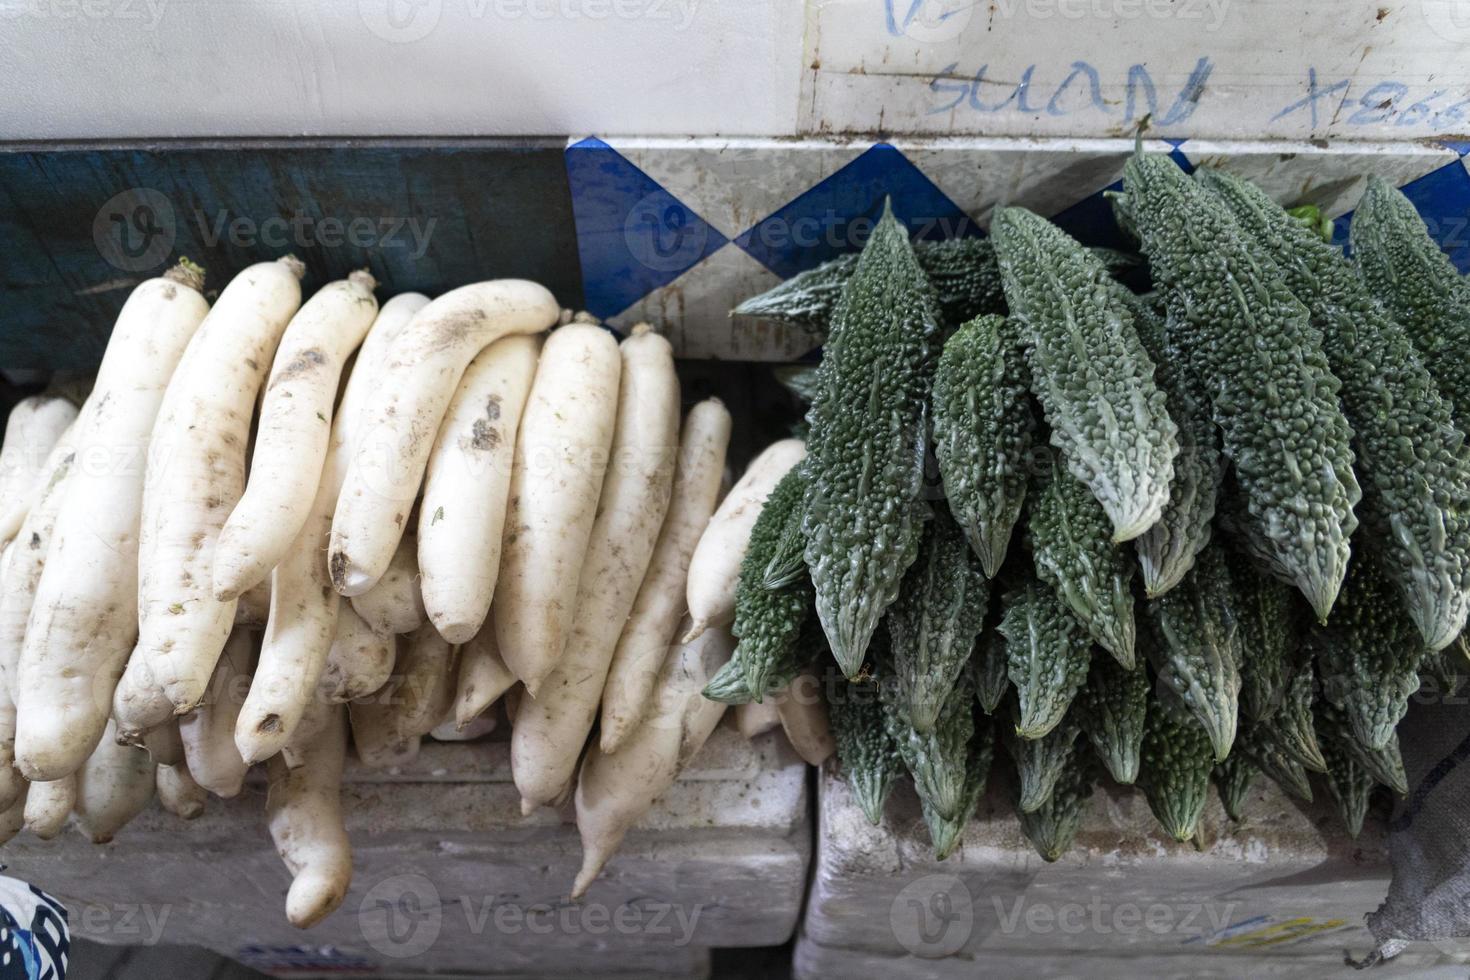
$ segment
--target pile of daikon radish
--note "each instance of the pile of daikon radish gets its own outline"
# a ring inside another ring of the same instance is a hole
[[[735,583],[751,527],[768,492],[803,453],[792,439],[770,447],[720,502],[731,416],[716,398],[696,404],[682,421],[671,345],[644,325],[620,343],[589,316],[564,313],[546,288],[521,279],[478,282],[436,298],[404,293],[379,306],[366,271],[327,285],[302,304],[302,263],[289,256],[242,270],[209,305],[201,269],[186,262],[136,287],[118,317],[92,389],[79,406],[59,394],[28,398],[9,416],[0,461],[0,737],[0,840],[27,828],[44,839],[58,835],[70,815],[94,842],[106,842],[153,799],[184,818],[200,815],[207,795],[236,796],[252,763],[267,762],[269,831],[294,880],[286,899],[289,921],[307,928],[341,905],[352,874],[339,794],[349,738],[365,766],[410,762],[424,736],[469,738],[489,730],[499,700],[512,722],[512,770],[526,813],[574,798],[586,859],[572,894],[584,893],[624,836],[710,735],[725,709],[699,692],[730,655]],[[773,704],[741,706],[740,728],[751,737],[783,721]],[[807,735],[799,749],[815,762],[830,751],[830,741]],[[791,720],[820,709],[820,699],[787,699]],[[787,728],[821,731],[809,717]],[[696,621],[704,631],[677,646]]]

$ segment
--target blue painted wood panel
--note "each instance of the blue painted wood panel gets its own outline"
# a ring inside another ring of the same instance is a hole
[[[486,140],[444,144],[352,142],[331,146],[256,142],[30,149],[0,151],[0,369],[89,370],[99,360],[116,313],[133,285],[186,255],[207,267],[207,290],[220,290],[234,272],[253,262],[294,252],[307,264],[307,291],[365,265],[379,279],[379,299],[412,289],[434,295],[449,288],[485,278],[526,277],[545,283],[565,306],[580,308],[583,302],[574,223],[560,141],[520,144]]]

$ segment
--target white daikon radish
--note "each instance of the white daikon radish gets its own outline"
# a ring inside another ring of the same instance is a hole
[[[77,405],[67,398],[45,395],[24,398],[14,406],[7,419],[3,444],[0,448],[0,541],[14,537],[39,492],[46,486],[46,464],[53,448],[66,430],[72,426],[78,415]]]
[[[327,454],[333,409],[344,364],[363,340],[379,309],[372,293],[377,283],[366,270],[357,270],[346,279],[327,284],[302,305],[282,335],[260,407],[247,488],[220,532],[214,555],[215,598],[230,600],[263,580],[282,559],[309,518]],[[336,494],[325,509],[330,516]]]
[[[333,718],[340,714],[340,704],[316,697],[306,704],[300,718],[294,727],[290,738],[281,746],[280,755],[289,768],[296,768],[303,763],[310,748],[332,722]]]
[[[753,739],[779,726],[781,721],[774,699],[767,699],[762,702],[753,702],[737,705],[735,713],[738,730],[748,740]]]
[[[670,504],[638,596],[617,644],[602,697],[600,736],[603,753],[613,753],[641,719],[686,605],[686,583],[691,555],[717,503],[731,429],[730,413],[718,399],[710,398],[696,405],[685,418]]]
[[[351,703],[352,728],[360,759],[368,766],[400,765],[416,756],[419,740],[443,720],[452,704],[455,687],[455,649],[441,638],[431,624],[426,624],[412,634],[400,645],[393,678],[381,690],[366,698]]]
[[[773,696],[779,719],[788,740],[799,756],[810,765],[819,766],[835,752],[836,746],[830,730],[825,700],[822,693],[820,678],[808,671],[798,675],[787,688]]]
[[[117,725],[118,738],[126,744],[141,746],[145,730],[163,723],[157,719],[167,719],[173,715],[173,707],[162,687],[156,680],[147,659],[139,655],[136,649],[129,657],[123,675],[117,682],[113,698],[113,718]]]
[[[391,682],[384,690],[369,697],[348,703],[353,743],[360,763],[370,768],[391,769],[411,764],[417,757],[421,741],[420,737],[405,738],[399,734],[394,713],[385,699],[392,698],[396,685]]]
[[[221,527],[243,491],[247,442],[253,408],[283,330],[300,304],[301,262],[291,257],[249,266],[228,284],[188,348],[160,408],[145,488],[140,561],[139,651],[177,714],[190,710],[199,702],[234,622],[236,602],[216,600],[212,584],[215,547]],[[122,722],[141,721],[146,728],[153,721],[120,715]]]
[[[533,697],[564,651],[572,622],[581,568],[596,515],[615,426],[621,366],[618,345],[610,333],[592,324],[575,322],[554,331],[544,345],[518,434],[499,576],[493,605],[498,644],[503,658]]]
[[[234,739],[237,718],[249,690],[255,657],[255,641],[253,633],[237,627],[227,642],[210,681],[206,697],[197,708],[179,719],[179,727],[187,765],[192,776],[206,790],[222,798],[232,798],[240,792],[249,767],[241,757]]]
[[[21,772],[34,779],[56,779],[80,768],[98,742],[111,707],[113,690],[138,636],[139,532],[147,459],[174,455],[153,441],[152,432],[171,377],[209,310],[201,294],[202,276],[182,265],[136,287],[120,312],[100,366],[87,415],[74,431],[75,459],[60,500],[18,663],[17,686],[25,695],[18,703],[16,756]],[[204,502],[195,498],[173,512],[201,508]]]
[[[501,658],[496,642],[493,622],[486,622],[478,634],[460,648],[454,707],[454,722],[461,729],[467,728],[506,692],[517,680]]]
[[[677,451],[679,415],[679,387],[669,342],[640,323],[620,346],[623,361],[612,453],[580,577],[571,631],[564,653],[531,702],[523,705],[512,735],[512,772],[524,804],[551,805],[574,779],[578,760],[595,719],[613,652],[643,580],[668,508]]]
[[[0,579],[0,675],[12,701],[16,698],[19,661],[29,618],[44,567],[58,510],[63,499],[67,479],[75,463],[74,424],[53,447],[42,471],[43,487],[34,498],[13,543],[5,551],[3,579]]]
[[[24,812],[26,796],[24,783],[21,792],[12,802],[9,807],[0,812],[0,846],[8,842],[16,836],[24,826]]]
[[[275,755],[287,743],[309,702],[320,698],[319,685],[336,632],[341,599],[331,586],[325,555],[335,495],[324,483],[318,490],[306,522],[271,575],[272,599],[270,613],[248,696],[237,720],[235,742],[245,762],[256,763]]]
[[[383,375],[393,343],[413,319],[431,300],[421,293],[408,292],[396,295],[384,303],[355,356],[333,420],[331,447],[343,455],[341,479],[351,461],[353,443],[363,429],[363,420],[383,381]]]
[[[669,656],[656,683],[654,700],[641,723],[614,754],[604,754],[596,744],[589,749],[581,768],[575,795],[577,823],[583,846],[583,863],[572,890],[573,899],[583,896],[631,827],[673,783],[681,768],[698,752],[718,724],[727,706],[702,698],[701,690],[733,653],[734,638],[721,628],[710,628]]]
[[[307,749],[300,765],[291,769],[280,756],[270,759],[267,804],[268,826],[277,851],[293,877],[286,901],[287,919],[295,926],[303,929],[311,927],[337,909],[345,898],[352,875],[351,849],[344,825],[341,797],[341,785],[347,745],[347,727],[344,709],[333,705],[326,728]]]
[[[418,558],[424,607],[442,636],[453,644],[465,643],[482,629],[496,586],[517,431],[539,357],[540,338],[532,336],[513,336],[497,341],[470,361],[438,433],[427,467],[418,526]]]
[[[268,621],[271,596],[270,581],[268,577],[238,597],[234,626],[239,627],[246,627],[254,629],[263,629]]]
[[[340,703],[368,696],[388,682],[396,661],[396,646],[393,634],[376,632],[358,615],[350,602],[340,603],[335,633],[319,685],[323,697],[329,702]]]
[[[186,764],[181,763],[173,766],[159,765],[156,772],[156,788],[161,805],[170,813],[185,820],[195,819],[203,814],[206,804],[207,792],[193,778]]]
[[[546,288],[525,280],[498,280],[464,286],[445,294],[424,307],[391,343],[380,388],[372,393],[336,510],[329,561],[337,591],[351,597],[370,589],[387,568],[408,521],[438,429],[467,365],[481,350],[507,335],[539,333],[557,322],[559,308]]]
[[[396,691],[395,721],[400,737],[409,738],[426,735],[444,718],[451,706],[455,688],[456,667],[455,648],[445,641],[429,623],[409,635],[407,645],[400,656],[396,671],[401,679]]]
[[[805,443],[797,439],[786,439],[774,443],[757,456],[718,507],[697,544],[690,560],[686,596],[688,610],[693,620],[689,640],[711,625],[727,625],[733,621],[736,586],[752,527],[772,489],[805,455]]]
[[[61,832],[76,803],[77,779],[76,774],[70,774],[54,781],[31,783],[26,795],[24,814],[25,828],[41,840],[52,840]]]
[[[416,541],[413,534],[401,538],[390,564],[372,588],[366,592],[351,599],[353,607],[372,629],[380,633],[404,634],[413,632],[428,621],[420,585]]]
[[[7,808],[16,799],[24,794],[26,781],[14,764],[14,742],[16,718],[16,710],[7,691],[0,689],[0,808]]]
[[[154,764],[146,750],[120,744],[110,720],[106,732],[77,775],[75,810],[81,828],[95,844],[109,843],[118,831],[145,809],[153,797],[156,781]]]
[[[465,725],[461,727],[453,717],[445,719],[430,732],[428,736],[437,741],[450,742],[473,741],[491,733],[497,728],[498,720],[495,713],[489,713],[475,718]]]
[[[185,760],[185,754],[177,718],[171,718],[167,721],[143,734],[142,746],[156,765],[173,765],[182,764]]]
[[[0,685],[0,811],[8,809],[13,802],[25,792],[26,780],[14,766],[14,748],[16,721],[16,710],[7,685]],[[0,546],[0,593],[4,590],[13,542]]]
[[[326,558],[334,510],[349,461],[350,444],[366,393],[381,374],[380,354],[384,343],[380,338],[355,365],[329,438],[325,434],[322,465],[305,521],[270,573],[272,603],[251,690],[237,723],[236,742],[246,762],[261,761],[288,748],[310,700],[321,697],[327,704],[340,702],[337,688],[348,679],[339,673],[323,682],[341,613],[341,597],[332,589]],[[370,338],[399,331],[419,304],[412,299],[394,304],[373,322]],[[352,676],[354,696],[367,693],[382,685],[392,660],[358,665],[379,677]],[[276,362],[281,365],[294,333],[316,296],[289,326]],[[336,300],[338,326],[353,313],[344,291]],[[365,283],[357,283],[356,316],[367,311]],[[411,569],[398,584],[417,598],[417,586]],[[267,404],[276,384],[274,380],[267,394]],[[424,621],[420,606],[416,624]],[[412,563],[411,543],[407,560]]]
[[[507,690],[503,696],[503,704],[507,719],[513,727],[518,711],[518,707],[525,693],[524,686],[519,681]]]

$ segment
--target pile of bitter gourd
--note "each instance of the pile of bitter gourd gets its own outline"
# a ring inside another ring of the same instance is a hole
[[[1377,785],[1408,791],[1395,728],[1420,684],[1454,685],[1470,601],[1470,461],[1463,435],[1470,413],[1470,286],[1434,243],[1410,202],[1373,178],[1351,224],[1353,259],[1327,241],[1316,209],[1288,212],[1248,181],[1217,170],[1187,174],[1168,157],[1138,152],[1128,163],[1114,212],[1145,258],[1153,288],[1140,294],[1115,280],[1119,256],[1082,247],[1056,226],[1019,207],[999,210],[988,238],[913,244],[888,207],[862,251],[796,276],[735,310],[825,332],[824,357],[804,385],[809,455],[775,490],[755,526],[739,584],[735,656],[705,693],[738,704],[780,691],[803,669],[821,671],[840,765],[855,797],[875,823],[896,778],[911,774],[938,857],[952,851],[985,786],[998,736],[1023,831],[1049,861],[1071,846],[1085,801],[1101,778],[1140,785],[1164,830],[1181,841],[1196,836],[1212,779],[1233,818],[1260,773],[1306,800],[1324,785],[1355,835]]]

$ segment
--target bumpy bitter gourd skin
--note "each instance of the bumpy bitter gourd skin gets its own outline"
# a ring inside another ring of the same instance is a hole
[[[1193,566],[1198,554],[1209,544],[1225,466],[1220,451],[1218,430],[1211,418],[1207,391],[1171,337],[1165,317],[1142,297],[1129,296],[1139,337],[1156,366],[1155,379],[1165,393],[1168,412],[1178,427],[1179,453],[1175,459],[1168,501],[1159,520],[1134,541],[1146,596],[1158,597],[1176,586]]]
[[[1235,738],[1240,686],[1240,651],[1236,616],[1232,608],[1231,583],[1220,546],[1205,549],[1181,586],[1148,603],[1149,615],[1157,636],[1147,649],[1159,678],[1204,729],[1214,749],[1215,761],[1224,761]]]
[[[983,630],[977,641],[971,660],[977,699],[986,715],[994,715],[1010,687],[1005,639],[996,628],[991,627]]]
[[[1050,586],[1096,641],[1125,667],[1133,666],[1136,631],[1131,583],[1136,566],[1131,556],[1111,540],[1108,517],[1086,487],[1054,460],[1049,472],[1040,474],[1028,526],[1037,576]]]
[[[808,614],[800,631],[796,644],[789,649],[788,655],[776,660],[768,671],[764,694],[783,691],[807,663],[826,656],[827,647],[819,623]],[[733,655],[708,682],[702,693],[705,698],[722,703],[737,705],[757,701],[756,693],[748,686],[746,658],[737,644]]]
[[[1322,745],[1331,742],[1349,754],[1379,782],[1403,797],[1408,793],[1407,777],[1396,732],[1380,750],[1368,750],[1355,736],[1345,714],[1324,697],[1314,701],[1314,725]]]
[[[1337,805],[1338,811],[1350,836],[1354,839],[1360,834],[1372,792],[1378,781],[1351,750],[1349,746],[1342,744],[1335,738],[1323,737],[1322,750],[1326,763],[1326,783]]]
[[[1312,801],[1313,796],[1306,769],[1290,754],[1281,745],[1262,724],[1244,729],[1240,735],[1238,751],[1251,761],[1259,770],[1274,781],[1286,792],[1307,802]]]
[[[1422,637],[1402,607],[1397,590],[1372,554],[1359,554],[1352,563],[1339,603],[1327,625],[1316,629],[1311,641],[1325,698],[1344,711],[1355,737],[1368,750],[1380,750],[1386,745],[1407,708],[1408,700],[1419,687],[1418,669],[1425,652]]]
[[[970,743],[975,731],[973,706],[974,693],[967,674],[963,674],[946,699],[937,723],[929,734],[916,732],[907,716],[906,706],[902,699],[895,696],[891,685],[880,684],[885,726],[914,782],[915,788],[922,802],[933,810],[938,818],[948,820],[958,819],[966,804],[966,782]]]
[[[868,820],[875,825],[880,822],[884,805],[895,780],[903,771],[903,763],[896,744],[888,734],[876,684],[870,681],[845,683],[834,678],[829,678],[828,714],[838,759],[849,787]]]
[[[1116,782],[1131,785],[1137,778],[1146,711],[1151,687],[1147,672],[1140,663],[1130,670],[1107,657],[1096,657],[1092,661],[1087,681],[1075,699],[1075,713],[1096,754]]]
[[[993,726],[985,725],[977,728],[972,738],[966,763],[965,782],[961,804],[958,813],[952,817],[943,816],[921,796],[921,812],[930,834],[936,860],[945,860],[959,843],[964,828],[974,814],[985,788],[993,758]]]
[[[964,530],[987,576],[995,577],[1003,562],[1026,495],[1032,451],[1038,427],[1029,397],[1029,374],[1014,323],[998,316],[982,316],[966,323],[944,344],[933,382],[934,437],[936,458],[950,510]]]
[[[1307,311],[1286,286],[1275,267],[1262,262],[1223,203],[1203,189],[1166,156],[1137,153],[1125,165],[1125,189],[1155,281],[1165,292],[1171,322],[1180,325],[1181,345],[1209,387],[1212,410],[1255,532],[1282,574],[1299,587],[1321,619],[1325,619],[1340,589],[1349,558],[1349,537],[1358,524],[1353,510],[1362,495],[1352,468],[1351,432],[1338,404],[1338,381],[1332,374]]]
[[[1464,628],[1470,612],[1470,459],[1462,450],[1464,433],[1455,426],[1451,409],[1404,327],[1381,308],[1343,254],[1286,213],[1259,188],[1236,176],[1200,169],[1195,176],[1225,203],[1252,241],[1276,265],[1289,288],[1310,311],[1333,372],[1341,381],[1342,408],[1353,430],[1357,454],[1356,470],[1364,491],[1360,514],[1368,534],[1358,536],[1364,546],[1379,551],[1429,649],[1445,648]],[[1470,347],[1458,347],[1442,356],[1458,370],[1470,362]],[[1469,304],[1457,326],[1470,335]]]
[[[1092,656],[1092,644],[1084,629],[1046,584],[1031,578],[1020,588],[1004,597],[1004,611],[998,630],[1005,639],[1007,674],[1017,693],[1017,734],[1024,739],[1041,739],[1062,721],[1074,697],[1086,680]]]
[[[1002,738],[1015,765],[1019,780],[1018,809],[1022,812],[1032,812],[1044,805],[1051,797],[1058,783],[1077,750],[1077,740],[1080,730],[1078,723],[1070,714],[1043,736],[1032,739],[1022,738],[1016,731],[1020,716],[1014,698],[1011,703],[1013,724],[1009,726],[1002,724]]]
[[[1314,683],[1315,678],[1310,663],[1304,661],[1296,667],[1285,687],[1280,705],[1269,717],[1258,722],[1258,727],[1288,755],[1308,770],[1320,772],[1325,771],[1325,764],[1313,721]]]
[[[919,733],[932,732],[945,699],[969,660],[989,606],[989,583],[961,530],[944,508],[938,508],[926,524],[917,559],[905,574],[898,597],[885,616],[891,640],[893,679],[906,702],[909,721]]]
[[[988,239],[964,238],[937,242],[915,242],[913,251],[932,288],[937,304],[937,313],[946,324],[957,324],[982,314],[1004,312],[1004,298],[992,242]],[[847,254],[796,275],[761,294],[745,300],[731,312],[735,315],[756,317],[789,323],[816,334],[825,332],[845,284],[854,275],[859,255]]]
[[[1406,330],[1433,376],[1442,395],[1450,402],[1462,432],[1470,425],[1470,337],[1470,287],[1430,234],[1413,205],[1401,192],[1380,178],[1373,175],[1354,213],[1349,234],[1358,271],[1371,292]]]
[[[1240,709],[1252,720],[1261,721],[1274,715],[1285,699],[1297,643],[1293,594],[1287,586],[1272,577],[1259,574],[1244,556],[1232,551],[1226,554],[1230,582],[1234,591],[1232,607],[1237,617],[1237,635],[1241,657],[1241,686]]]
[[[1240,822],[1243,817],[1244,805],[1251,786],[1259,772],[1242,752],[1233,752],[1223,761],[1216,764],[1212,773],[1221,802],[1228,818],[1235,822]]]
[[[1072,845],[1080,828],[1084,806],[1095,788],[1096,778],[1090,759],[1080,753],[1074,753],[1062,771],[1051,794],[1043,804],[1030,812],[1016,808],[1021,830],[1043,860],[1050,863],[1059,859]],[[1019,787],[1015,788],[1019,799]]]
[[[920,499],[927,434],[926,418],[937,329],[928,296],[929,289],[903,229],[887,206],[871,236],[833,314],[833,329],[819,370],[819,389],[807,417],[810,427],[809,452],[801,465],[809,481],[804,506],[805,555],[815,589],[817,612],[836,660],[849,677],[856,675],[880,617],[896,597],[902,574],[916,557],[925,509]]]
[[[1141,763],[1138,781],[1156,818],[1170,836],[1179,841],[1186,841],[1195,836],[1207,799],[1211,773],[1215,761],[1209,737],[1194,719],[1169,710],[1155,701],[1148,710],[1141,756]]]
[[[786,528],[798,517],[806,487],[799,468],[788,472],[773,488],[751,531],[749,544],[740,569],[732,634],[738,639],[736,655],[743,665],[747,687],[759,703],[770,690],[770,679],[782,676],[800,655],[797,645],[812,604],[812,587],[806,574],[795,575],[784,585],[770,590],[765,584],[767,566],[777,555]]]
[[[1051,441],[1063,454],[1068,470],[1088,487],[1110,518],[1114,542],[1132,540],[1157,522],[1167,501],[1178,447],[1176,426],[1167,413],[1164,395],[1155,382],[1153,364],[1137,335],[1132,315],[1101,263],[1078,243],[1048,221],[1020,208],[1005,208],[996,217],[993,230],[1007,301],[1024,340],[1033,387],[1051,430]]]

